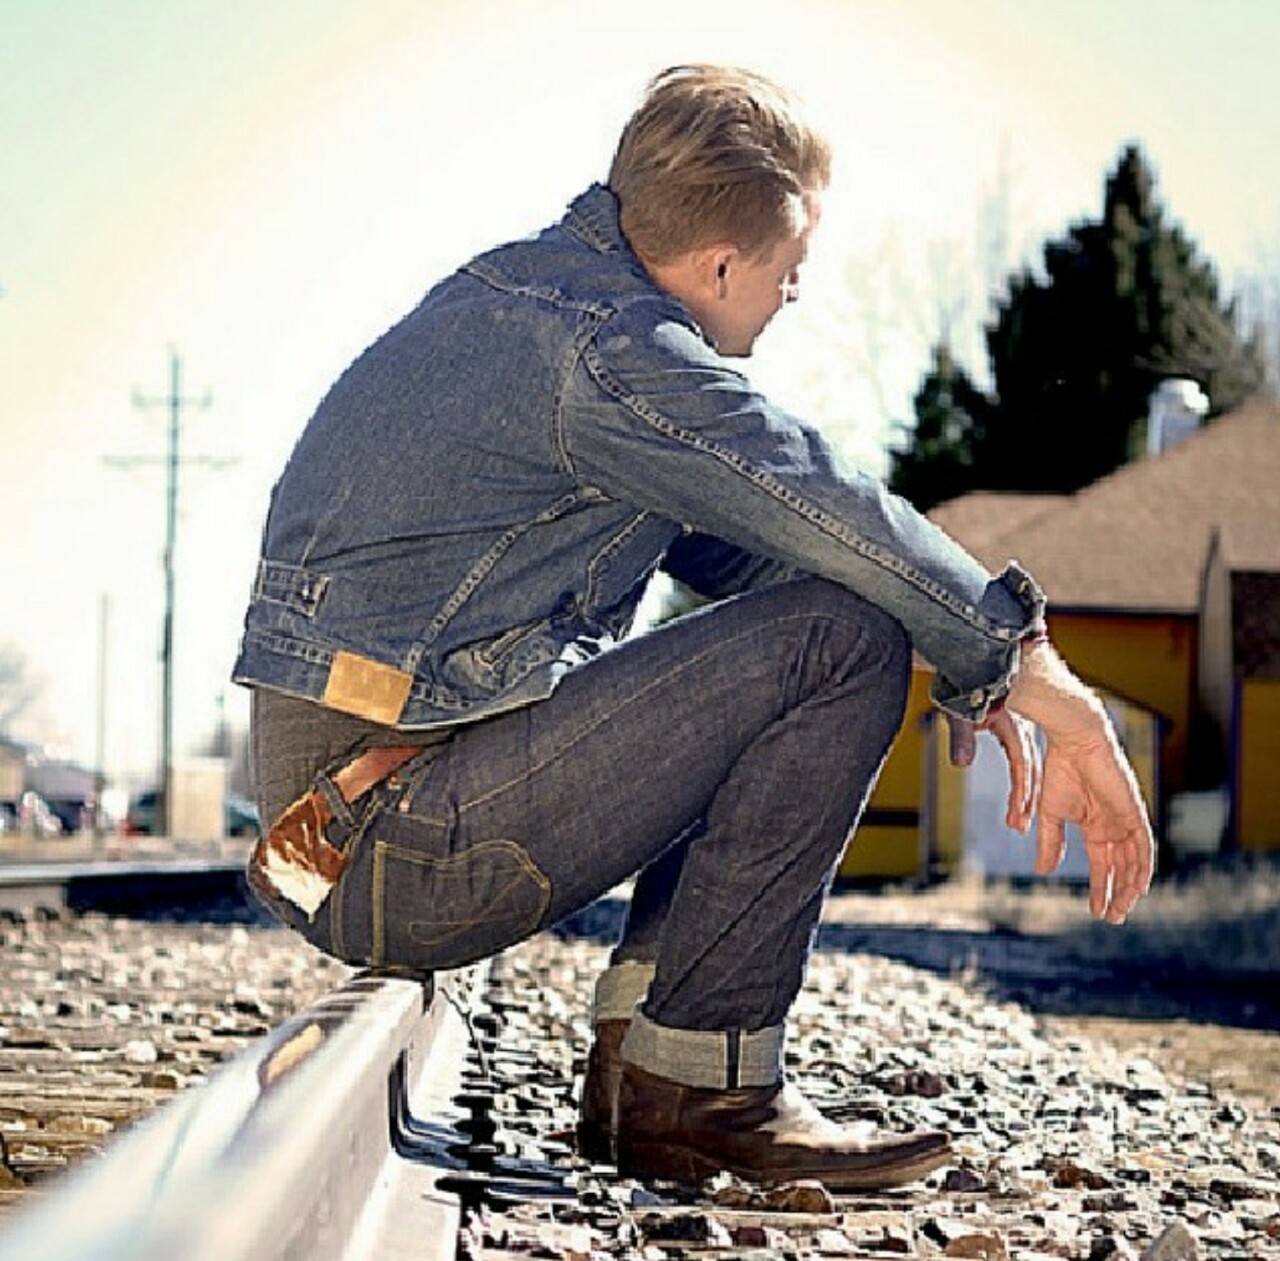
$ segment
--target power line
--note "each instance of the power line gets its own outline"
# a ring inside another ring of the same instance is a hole
[[[164,406],[168,413],[167,451],[165,457],[145,456],[106,456],[103,461],[115,467],[130,468],[164,462],[166,473],[165,543],[163,556],[165,597],[161,651],[162,673],[161,755],[160,776],[155,827],[159,834],[167,834],[171,822],[170,799],[173,764],[173,663],[175,584],[175,557],[180,468],[191,465],[219,468],[234,463],[234,459],[202,456],[183,458],[181,454],[182,417],[185,407],[207,410],[213,401],[209,389],[199,398],[183,397],[181,382],[181,360],[174,347],[169,347],[170,385],[167,395],[150,398],[134,387],[132,405],[141,410]]]

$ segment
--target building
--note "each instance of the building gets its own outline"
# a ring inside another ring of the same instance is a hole
[[[1221,842],[1223,849],[1280,851],[1280,472],[1280,403],[1258,398],[1150,458],[1126,466],[1070,496],[976,492],[939,506],[928,515],[994,571],[1017,558],[1047,591],[1052,639],[1076,671],[1102,692],[1129,730],[1130,748],[1161,831],[1171,803],[1189,792],[1225,786],[1229,805]],[[954,867],[962,844],[948,825],[946,785],[937,783],[940,745],[929,712],[927,666],[917,663],[905,726],[869,806],[865,830],[842,863],[842,874],[918,875],[931,860]]]
[[[1214,531],[1205,567],[1199,652],[1200,695],[1223,754],[1229,811],[1224,841],[1228,848],[1248,851],[1280,849],[1280,695],[1280,541],[1274,527],[1235,526]]]
[[[26,747],[6,737],[0,736],[0,800],[7,800],[19,798],[25,787],[25,775],[27,759]]]

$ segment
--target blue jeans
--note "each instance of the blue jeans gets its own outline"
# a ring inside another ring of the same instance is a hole
[[[657,963],[644,1012],[661,1025],[692,1030],[760,1029],[781,1024],[800,986],[825,893],[903,716],[910,660],[908,639],[895,619],[836,584],[809,577],[738,596],[661,626],[570,672],[545,701],[461,728],[445,747],[409,765],[354,805],[329,838],[349,848],[349,866],[312,923],[287,905],[275,910],[321,948],[356,963],[438,970],[461,966],[501,950],[577,911],[638,871],[628,922],[614,959]]]

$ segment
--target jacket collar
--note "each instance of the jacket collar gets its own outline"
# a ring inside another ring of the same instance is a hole
[[[595,183],[571,202],[565,220],[566,227],[591,247],[605,253],[614,252],[629,248],[621,229],[619,215],[619,204],[614,194],[602,184]]]

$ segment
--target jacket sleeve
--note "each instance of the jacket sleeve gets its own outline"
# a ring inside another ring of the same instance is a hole
[[[1030,577],[1012,563],[996,578],[914,508],[870,475],[844,467],[819,432],[766,400],[686,322],[672,314],[672,302],[636,303],[615,315],[585,344],[566,381],[558,420],[561,454],[574,476],[602,492],[644,506],[759,557],[840,583],[878,605],[902,622],[915,647],[937,671],[933,699],[961,716],[980,718],[1009,688],[1018,639],[1043,625],[1043,597]]]

